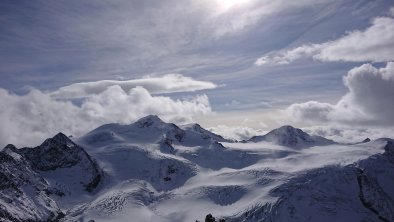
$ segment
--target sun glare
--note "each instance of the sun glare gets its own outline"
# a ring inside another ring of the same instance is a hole
[[[244,3],[248,1],[249,0],[217,0],[218,4],[222,9],[223,10],[225,11],[237,5],[243,4]]]

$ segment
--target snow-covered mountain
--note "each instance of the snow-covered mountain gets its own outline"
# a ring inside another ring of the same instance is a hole
[[[265,141],[274,143],[279,145],[297,148],[301,148],[319,145],[327,145],[332,144],[335,142],[320,136],[310,135],[300,129],[291,126],[287,125],[273,130],[266,134],[262,136],[255,136],[247,141],[254,142],[258,142]]]
[[[33,148],[24,148],[18,149],[11,144],[6,146],[0,153],[0,213],[1,221],[52,221],[62,217],[64,215],[59,206],[59,199],[72,199],[84,193],[92,192],[98,185],[101,179],[101,174],[100,169],[84,149],[76,144],[63,134],[59,133],[52,138],[45,140],[40,146]]]
[[[300,130],[287,125],[262,136],[240,143],[228,140],[204,129],[198,124],[180,126],[165,122],[156,116],[150,115],[128,125],[108,124],[100,127],[73,141],[61,133],[47,140],[39,147],[18,149],[9,144],[0,153],[0,221],[163,221],[168,222],[203,221],[206,215],[211,214],[217,219],[222,218],[228,221],[393,221],[394,179],[394,146],[391,139],[381,139],[354,144],[339,144],[321,137],[311,136]]]
[[[385,152],[382,154],[377,154],[365,159],[346,166],[328,166],[315,169],[309,170],[292,178],[287,182],[274,188],[270,191],[270,195],[277,197],[276,201],[252,207],[236,216],[228,218],[228,221],[240,221],[244,222],[267,221],[378,221],[394,221],[394,146],[392,142],[388,142],[384,147]]]
[[[50,184],[65,193],[70,193],[84,190],[91,192],[95,189],[100,181],[101,177],[100,171],[97,165],[83,148],[76,144],[63,134],[59,133],[52,138],[45,140],[40,146],[33,148],[23,148],[15,151],[25,157],[34,169],[40,173]]]
[[[125,143],[127,142],[137,144],[151,144],[163,142],[177,143],[199,145],[209,143],[212,141],[223,142],[227,142],[229,141],[218,135],[204,129],[197,124],[192,124],[179,127],[172,123],[165,123],[157,115],[150,115],[140,119],[134,123],[129,125],[111,124],[104,125],[90,132],[79,140],[80,143],[89,145],[102,146],[106,144]]]
[[[16,152],[16,148],[11,145],[7,145],[0,153],[0,221],[49,221],[64,216],[54,200],[50,198],[51,189],[47,182],[36,172],[25,158]]]

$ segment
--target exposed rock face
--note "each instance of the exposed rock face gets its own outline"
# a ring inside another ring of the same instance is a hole
[[[35,171],[24,157],[14,151],[17,149],[12,145],[7,145],[0,153],[0,221],[19,221],[52,221],[63,216],[63,214],[53,199],[49,196],[48,192],[50,188],[47,182]]]
[[[82,183],[87,191],[92,191],[99,183],[101,176],[100,171],[97,165],[86,152],[84,149],[76,144],[63,134],[61,132],[55,136],[44,141],[40,146],[33,148],[23,148],[17,151],[26,158],[37,171],[53,171],[57,169],[66,168],[79,167],[85,171],[79,182]]]
[[[0,215],[1,221],[55,221],[64,215],[53,198],[64,196],[66,192],[53,184],[61,184],[63,188],[70,184],[75,184],[81,187],[81,190],[92,191],[96,188],[100,181],[101,175],[100,171],[97,165],[85,151],[82,147],[78,146],[61,132],[52,138],[48,139],[38,147],[18,149],[11,144],[6,146],[0,153]],[[73,181],[68,180],[63,174],[77,171],[79,173],[71,175]],[[76,189],[76,186],[71,186],[70,189]],[[51,174],[56,176],[51,178]]]
[[[79,163],[82,159],[87,160],[90,162],[91,160],[83,150],[83,149],[71,141],[68,137],[61,133],[59,133],[52,138],[46,139],[40,146],[33,148],[23,148],[18,151],[29,160],[34,168],[42,171],[55,170],[58,168],[62,168],[71,167]]]

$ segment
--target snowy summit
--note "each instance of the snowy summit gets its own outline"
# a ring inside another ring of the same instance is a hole
[[[46,140],[36,148],[18,148],[8,144],[0,153],[0,177],[0,215],[3,221],[131,221],[172,221],[203,221],[205,217],[225,221],[330,221],[335,220],[378,221],[390,221],[394,219],[393,197],[394,147],[391,139],[380,139],[351,145],[335,143],[322,137],[313,136],[290,126],[283,126],[268,133],[242,142],[230,141],[195,124],[180,126],[162,121],[158,116],[149,115],[129,125],[109,124],[100,127],[73,141],[62,133]]]

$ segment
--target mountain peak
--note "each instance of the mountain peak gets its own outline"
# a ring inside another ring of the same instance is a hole
[[[60,132],[53,137],[45,140],[41,145],[41,146],[46,147],[54,144],[56,145],[60,145],[75,146],[75,144],[71,139],[61,132]]]
[[[290,125],[284,125],[276,129],[286,129],[290,130],[299,129],[297,128],[296,128]]]
[[[218,142],[229,142],[230,140],[225,139],[220,135],[214,133],[204,128],[200,125],[197,123],[193,123],[189,124],[181,126],[182,129],[187,131],[188,132],[192,132],[204,139],[211,139]]]
[[[197,123],[193,123],[192,126],[193,128],[198,129],[202,129],[201,125]]]
[[[150,115],[143,117],[136,121],[136,122],[141,128],[148,127],[152,125],[160,124],[165,123],[156,115]]]
[[[60,132],[53,137],[51,138],[58,141],[70,141],[70,140],[66,135],[61,132]]]
[[[311,142],[312,140],[311,136],[300,129],[296,128],[293,127],[289,125],[286,125],[279,128],[275,129],[271,131],[267,134],[265,136],[268,141],[277,142],[281,145],[297,146],[300,142]]]
[[[69,169],[75,166],[79,167],[80,169],[84,169],[85,175],[78,184],[82,184],[88,192],[92,191],[97,185],[101,177],[99,170],[96,164],[84,149],[84,148],[76,144],[63,133],[57,133],[54,137],[47,139],[39,146],[32,148],[22,148],[18,150],[18,153],[28,160],[33,169],[40,171],[53,171],[61,168],[65,169],[65,168]]]
[[[252,137],[249,141],[257,142],[264,141],[272,142],[276,144],[284,146],[297,147],[307,147],[313,145],[317,143],[322,144],[329,144],[333,142],[333,141],[324,138],[319,136],[312,136],[300,129],[289,125],[284,126],[280,127],[271,131],[265,135]]]
[[[298,128],[296,128],[290,125],[285,125],[283,126],[282,126],[278,128],[271,131],[270,133],[273,132],[291,133],[297,133],[304,134],[302,133],[307,134],[307,133]]]
[[[202,127],[202,126],[197,123],[193,123],[191,124],[185,125],[186,128],[189,127],[195,131],[198,132],[203,133],[201,132],[206,132],[207,130]]]
[[[6,145],[3,149],[3,151],[9,151],[16,152],[17,150],[17,149],[13,144],[10,144]]]

